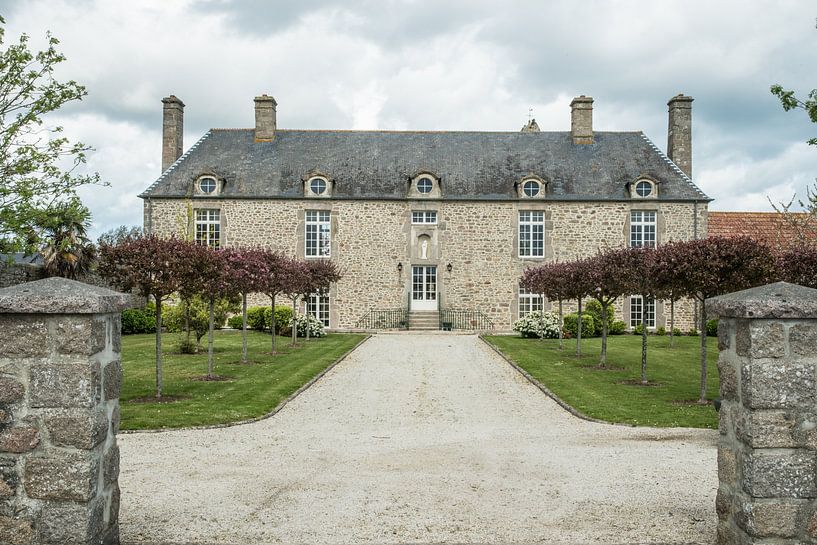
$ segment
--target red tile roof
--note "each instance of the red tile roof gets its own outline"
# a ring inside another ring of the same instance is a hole
[[[720,236],[726,237],[735,236],[748,236],[773,248],[782,248],[797,240],[797,228],[781,214],[776,212],[723,212],[709,211],[708,216],[707,232],[709,237]],[[795,222],[808,225],[811,221],[811,234],[817,238],[817,223],[805,213],[792,213]]]

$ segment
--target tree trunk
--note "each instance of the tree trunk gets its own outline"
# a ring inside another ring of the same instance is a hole
[[[243,292],[242,297],[242,363],[247,363],[248,359],[247,338],[247,294]]]
[[[578,297],[578,309],[577,332],[576,357],[581,357],[581,344],[582,322],[582,299]]]
[[[293,300],[292,311],[293,309],[292,316],[292,346],[296,346],[297,342],[297,296]]]
[[[271,297],[271,335],[272,339],[271,344],[271,354],[276,354],[276,327],[277,329],[275,310],[275,293]]]
[[[706,312],[705,304],[703,301],[700,307],[701,328],[699,332],[700,340],[701,373],[700,384],[700,394],[699,403],[706,403],[707,379],[707,363]]]
[[[600,358],[599,367],[603,367],[606,366],[607,344],[607,306],[602,298],[600,302],[602,306],[601,310],[602,322],[603,320],[602,329],[601,350],[601,354]]]
[[[185,349],[188,351],[191,343],[190,336],[191,338],[190,317],[190,302],[184,299],[183,298],[182,303],[184,306],[184,325],[186,336],[185,345]],[[198,352],[197,346],[194,352]]]
[[[670,301],[670,343],[669,341],[670,348],[674,347],[674,338],[675,320],[675,316],[674,312],[675,308],[675,300],[673,297]]]
[[[213,378],[213,342],[214,320],[214,298],[210,296],[209,303],[209,313],[208,336],[208,378]]]
[[[162,341],[161,337],[162,317],[161,299],[156,296],[156,377],[156,397],[161,399],[162,395]]]
[[[563,345],[563,329],[564,325],[563,316],[563,303],[562,299],[558,299],[559,317],[559,350],[563,350],[564,346]]]
[[[292,346],[298,345],[298,299],[297,297],[292,300]]]
[[[641,372],[641,380],[642,384],[647,384],[647,327],[643,317],[646,313],[646,304],[648,297],[642,294],[642,314],[641,318],[642,336]]]

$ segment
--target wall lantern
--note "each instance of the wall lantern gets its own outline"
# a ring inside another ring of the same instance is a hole
[[[448,263],[446,267],[446,269],[450,274],[452,271],[453,267],[451,263]]]
[[[403,268],[402,262],[398,262],[397,267],[398,272],[402,272]]]

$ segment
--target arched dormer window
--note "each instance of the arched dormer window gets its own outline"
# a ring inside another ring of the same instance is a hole
[[[523,199],[541,199],[546,197],[547,181],[537,176],[531,174],[523,178],[515,184],[518,198]]]
[[[215,196],[220,194],[222,189],[222,180],[218,178],[215,174],[209,173],[205,173],[198,176],[194,184],[194,194],[197,196],[210,197]]]
[[[327,175],[323,173],[315,171],[312,171],[302,178],[304,185],[304,196],[314,198],[326,198],[331,196],[334,184],[333,180]]]
[[[439,198],[441,195],[440,181],[439,177],[428,171],[421,171],[411,178],[408,195],[411,198]]]
[[[658,196],[659,185],[656,181],[649,177],[641,176],[633,182],[628,183],[630,197],[634,199],[644,199],[657,198]]]

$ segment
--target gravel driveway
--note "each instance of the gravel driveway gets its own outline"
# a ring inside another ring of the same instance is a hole
[[[712,543],[715,534],[716,432],[708,430],[636,428],[591,423],[572,417],[533,386],[474,335],[377,335],[363,344],[343,362],[271,418],[256,423],[221,429],[121,435],[121,533],[125,543],[466,543]]]

